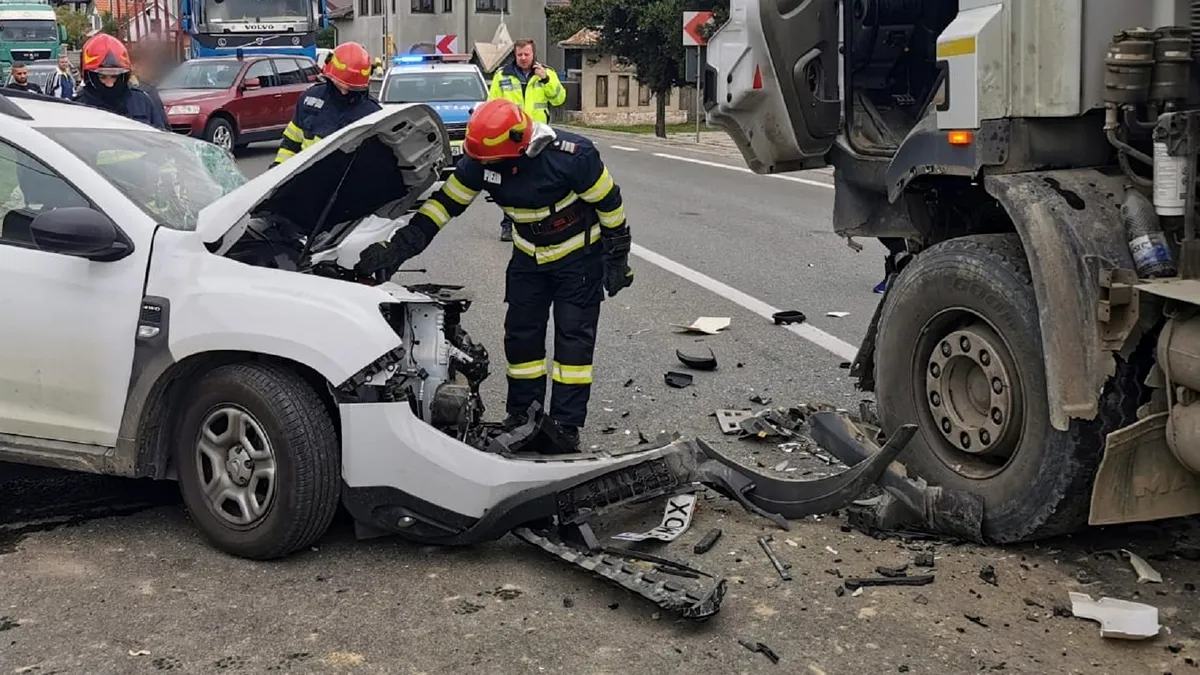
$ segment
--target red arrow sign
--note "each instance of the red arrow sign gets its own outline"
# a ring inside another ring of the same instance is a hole
[[[437,52],[443,54],[451,54],[455,53],[457,39],[456,35],[451,34],[438,36],[435,45]]]
[[[701,27],[710,22],[713,17],[713,12],[709,11],[692,11],[683,13],[683,46],[704,46],[708,43],[701,33]]]

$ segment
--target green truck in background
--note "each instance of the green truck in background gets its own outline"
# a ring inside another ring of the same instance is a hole
[[[31,62],[58,59],[62,45],[67,41],[66,28],[59,23],[53,6],[47,0],[0,0],[0,75],[6,82],[12,63],[17,62]]]

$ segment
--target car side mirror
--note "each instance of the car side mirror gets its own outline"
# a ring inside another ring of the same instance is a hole
[[[133,251],[133,245],[107,216],[89,207],[65,207],[46,211],[36,216],[30,225],[33,243],[40,250],[103,262],[119,260]]]
[[[261,88],[262,84],[260,78],[246,78],[243,82],[243,90],[253,90]]]

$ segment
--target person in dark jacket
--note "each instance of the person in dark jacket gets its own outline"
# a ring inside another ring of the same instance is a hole
[[[12,81],[7,84],[6,88],[24,91],[29,91],[40,94],[44,93],[41,87],[35,83],[30,82],[28,78],[29,73],[27,65],[22,62],[17,62],[13,64],[11,73]]]
[[[81,55],[81,68],[83,83],[74,99],[80,103],[109,111],[164,130],[169,129],[163,107],[145,92],[131,85],[132,65],[128,50],[120,40],[107,34],[98,34],[86,42]]]
[[[132,76],[129,83],[134,87],[146,93],[159,107],[164,109],[165,116],[165,107],[157,89],[158,73],[158,65],[155,59],[156,55],[152,50],[144,48],[132,52]]]

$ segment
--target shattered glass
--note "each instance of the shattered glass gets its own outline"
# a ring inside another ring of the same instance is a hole
[[[153,130],[133,131],[126,129],[44,129],[43,132],[95,169],[145,212],[164,226],[192,232],[196,227],[199,211],[248,181],[238,166],[229,151],[207,142],[185,136]]]

